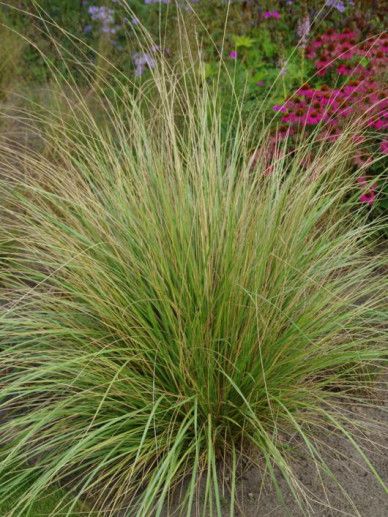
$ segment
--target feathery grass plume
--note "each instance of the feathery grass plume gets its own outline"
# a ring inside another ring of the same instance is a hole
[[[144,87],[133,88],[122,76],[95,82],[105,124],[74,85],[66,106],[69,119],[48,110],[38,115],[48,147],[56,152],[25,152],[2,143],[0,194],[6,201],[6,230],[14,235],[14,251],[7,263],[8,298],[0,313],[1,414],[0,429],[0,499],[6,502],[22,492],[10,515],[23,515],[43,493],[60,484],[73,498],[63,497],[53,512],[70,515],[80,500],[86,499],[92,511],[113,514],[121,510],[138,517],[163,513],[172,489],[183,480],[187,487],[177,510],[182,514],[223,515],[223,486],[231,491],[228,513],[233,516],[238,502],[235,494],[240,454],[262,464],[276,486],[279,471],[305,513],[311,510],[311,497],[291,468],[289,442],[296,434],[303,443],[324,482],[330,472],[318,448],[325,427],[347,436],[381,484],[385,485],[354,435],[363,424],[350,421],[346,408],[350,401],[368,405],[364,390],[383,367],[386,354],[386,278],[380,274],[384,255],[371,254],[378,223],[366,223],[361,210],[355,212],[358,192],[348,166],[352,150],[351,127],[328,147],[310,136],[290,152],[285,142],[276,141],[268,157],[269,134],[258,122],[243,123],[237,97],[233,117],[226,126],[217,92],[183,62],[173,70],[161,58]]]

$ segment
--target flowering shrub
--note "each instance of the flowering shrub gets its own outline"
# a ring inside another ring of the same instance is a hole
[[[233,1],[228,8],[229,15],[225,43],[223,26],[226,12],[226,2],[221,0],[133,0],[128,3],[116,0],[40,0],[40,4],[48,15],[71,33],[87,41],[88,45],[106,53],[117,69],[139,80],[156,66],[158,48],[143,50],[139,44],[140,25],[144,25],[157,39],[161,13],[166,27],[164,44],[171,48],[172,59],[178,54],[180,45],[176,30],[176,6],[182,7],[184,15],[190,16],[190,3],[194,4],[202,25],[192,16],[188,25],[194,24],[200,40],[206,43],[212,35],[215,46],[204,44],[201,53],[207,80],[218,77],[219,48],[224,48],[229,77],[233,77],[233,86],[227,77],[222,81],[224,106],[227,110],[231,97],[230,87],[243,96],[242,111],[248,116],[264,103],[278,111],[281,135],[295,135],[301,128],[320,131],[321,137],[329,143],[336,139],[349,119],[358,117],[379,136],[370,147],[370,139],[364,142],[358,140],[353,159],[354,165],[373,175],[381,173],[381,165],[374,163],[372,156],[387,154],[387,105],[384,73],[387,66],[388,39],[386,34],[376,36],[383,25],[384,9],[376,2],[354,2],[350,0],[313,0],[308,2],[295,0]],[[26,53],[29,69],[38,80],[46,79],[45,66],[37,52],[32,48]],[[316,17],[323,32],[320,36],[312,37]],[[24,9],[33,10],[30,2],[21,0],[20,4]],[[42,40],[38,46],[46,48],[50,45]],[[30,39],[37,39],[35,30]],[[382,200],[378,191],[375,199]],[[56,62],[56,67],[61,68],[61,63]]]
[[[340,32],[329,30],[309,43],[306,49],[306,57],[313,61],[318,79],[324,78],[326,83],[314,87],[307,84],[293,92],[286,101],[273,107],[280,115],[282,123],[295,129],[319,126],[322,138],[328,142],[335,141],[350,118],[357,118],[361,124],[381,133],[380,139],[384,137],[384,133],[388,128],[388,106],[387,89],[384,80],[384,72],[388,64],[388,34],[370,37],[362,42],[360,32],[347,28]],[[354,135],[357,149],[352,157],[355,166],[375,172],[380,172],[379,167],[374,167],[375,150],[387,155],[386,139],[382,141],[379,147],[370,150],[370,143],[360,135]],[[363,191],[359,198],[361,202],[370,205],[375,202],[377,190],[377,183],[370,184],[365,176],[360,176],[359,184]],[[382,193],[383,201],[386,196]]]

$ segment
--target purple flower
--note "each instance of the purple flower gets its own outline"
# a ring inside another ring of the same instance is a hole
[[[113,9],[104,6],[98,7],[100,6],[88,6],[88,12],[92,20],[101,24],[101,31],[104,33],[108,33],[115,34],[120,26],[114,26],[115,18],[114,16],[115,12]]]
[[[326,0],[325,3],[326,6],[329,7],[336,9],[340,12],[342,13],[345,11],[346,7],[345,2],[342,0]],[[350,6],[353,5],[353,1],[349,1],[348,3]]]
[[[156,62],[154,58],[148,53],[138,52],[132,53],[132,61],[135,67],[135,76],[140,77],[142,76],[146,68],[152,69],[156,67]]]
[[[229,54],[229,58],[234,60],[238,58],[238,52],[236,50],[232,50]]]
[[[307,14],[305,17],[298,21],[297,28],[297,34],[300,39],[301,47],[305,47],[307,42],[307,38],[310,32],[311,28],[311,24],[309,15]]]
[[[273,110],[276,112],[285,112],[285,107],[286,106],[277,104],[273,106]]]
[[[265,11],[263,15],[265,17],[263,18],[269,19],[271,18],[279,20],[281,16],[279,12],[275,10],[273,11]]]
[[[97,21],[99,21],[106,24],[113,23],[114,19],[114,13],[113,9],[108,8],[104,6],[99,7],[95,6],[89,6],[88,11],[91,16],[92,20]]]

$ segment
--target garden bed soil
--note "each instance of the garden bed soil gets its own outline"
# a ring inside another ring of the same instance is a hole
[[[279,475],[279,485],[283,494],[283,501],[279,500],[273,487],[268,480],[263,479],[263,470],[256,467],[247,468],[237,481],[237,494],[238,506],[235,517],[300,517],[304,516],[331,517],[347,516],[370,517],[386,517],[388,513],[388,494],[368,468],[360,455],[347,438],[337,432],[328,433],[322,440],[325,444],[320,451],[335,480],[324,474],[320,477],[307,451],[303,450],[302,444],[295,443],[294,458],[291,465],[298,481],[303,484],[310,501],[310,508],[304,512],[299,507],[285,481]],[[350,407],[356,420],[369,422],[368,428],[359,440],[369,459],[384,483],[388,484],[388,401],[386,397],[377,403],[372,401],[369,407]],[[163,517],[179,517],[178,505],[180,489],[163,513]],[[203,515],[200,510],[203,496],[199,494],[195,504],[197,510],[192,512],[192,517]],[[229,516],[228,498],[225,496],[223,516]],[[383,386],[381,393],[386,393]]]

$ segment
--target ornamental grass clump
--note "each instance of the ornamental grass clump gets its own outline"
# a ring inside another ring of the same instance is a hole
[[[1,416],[0,425],[0,500],[5,501],[22,492],[11,514],[22,516],[43,493],[59,485],[72,495],[57,505],[57,513],[70,515],[80,500],[87,500],[91,512],[137,516],[161,515],[172,489],[184,480],[178,513],[211,515],[234,514],[239,463],[242,457],[262,466],[276,486],[281,474],[303,510],[310,509],[310,496],[291,468],[292,443],[303,444],[323,481],[330,472],[317,447],[326,427],[346,436],[382,485],[383,481],[358,442],[346,408],[348,403],[369,404],[363,393],[384,365],[386,330],[384,326],[387,280],[381,273],[382,255],[371,253],[379,222],[365,223],[362,209],[357,209],[359,193],[348,167],[354,144],[345,130],[330,147],[308,138],[288,153],[284,139],[273,152],[270,170],[260,151],[267,148],[267,130],[256,120],[248,125],[241,122],[238,98],[231,119],[225,122],[217,95],[196,72],[169,69],[162,61],[152,72],[152,80],[135,91],[121,77],[110,91],[106,82],[100,92],[104,124],[77,90],[66,107],[67,117],[41,110],[39,124],[49,152],[24,152],[2,144],[1,196],[6,200],[6,230],[14,236],[12,257],[7,261],[8,298],[0,313]],[[224,488],[230,493],[225,511]]]

